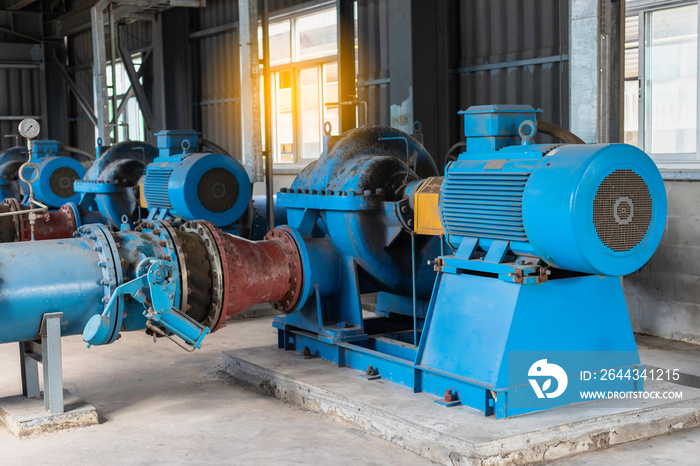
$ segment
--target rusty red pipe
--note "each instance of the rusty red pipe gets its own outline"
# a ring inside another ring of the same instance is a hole
[[[291,310],[299,299],[302,281],[302,267],[300,254],[292,236],[284,230],[275,229],[268,233],[262,241],[251,241],[223,232],[210,226],[220,254],[223,273],[224,292],[223,297],[223,311],[212,331],[218,330],[227,319],[259,303],[271,303],[274,308],[287,312]]]
[[[57,211],[49,211],[37,214],[34,229],[34,240],[40,240],[70,238],[77,229],[77,220],[73,210],[69,205],[64,205]],[[17,215],[0,217],[0,242],[31,241],[31,228],[28,214]],[[0,206],[0,212],[17,212],[29,209],[22,205],[15,199],[6,199]]]

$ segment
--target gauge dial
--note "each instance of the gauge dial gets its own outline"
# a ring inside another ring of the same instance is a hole
[[[32,139],[37,137],[40,131],[40,125],[35,119],[28,118],[21,121],[18,128],[21,135],[28,139]]]

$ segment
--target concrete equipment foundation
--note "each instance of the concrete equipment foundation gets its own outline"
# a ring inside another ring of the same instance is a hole
[[[74,427],[98,424],[98,417],[95,408],[68,391],[63,390],[64,412],[53,414],[44,409],[44,398],[28,398],[21,395],[0,398],[0,422],[5,425],[9,432],[18,437],[22,437],[34,434],[50,432]]]
[[[61,325],[62,313],[48,313],[43,315],[40,328],[40,339],[19,343],[20,353],[22,395],[0,398],[0,421],[14,435],[19,437],[73,427],[98,424],[98,417],[94,407],[63,389],[61,335]],[[40,391],[38,364],[42,365],[44,391]]]
[[[463,406],[445,408],[434,404],[436,397],[421,393],[413,393],[408,389],[380,379],[369,381],[359,376],[361,372],[347,368],[339,368],[334,364],[319,358],[301,359],[298,352],[278,350],[275,345],[224,352],[222,358],[226,369],[235,379],[264,393],[326,415],[392,442],[431,460],[445,464],[494,464],[499,463],[527,464],[553,460],[628,442],[652,437],[700,425],[700,388],[646,379],[645,391],[682,391],[682,400],[612,400],[594,401],[502,420],[483,416],[482,412]],[[656,368],[666,368],[664,364],[674,360],[652,340],[645,338],[640,345],[641,362]],[[695,351],[686,351],[684,359],[693,358],[696,364],[680,368],[684,381],[700,375],[700,354],[694,346]],[[686,373],[693,366],[699,374]]]

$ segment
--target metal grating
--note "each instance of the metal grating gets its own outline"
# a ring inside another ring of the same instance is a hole
[[[522,201],[523,191],[530,173],[499,173],[451,173],[445,178],[440,197],[440,216],[446,232],[453,235],[480,237],[518,241],[527,241],[522,219]]]
[[[622,252],[631,250],[641,242],[646,235],[650,225],[652,216],[652,199],[647,185],[641,177],[632,170],[625,169],[623,170],[616,170],[607,176],[600,185],[593,202],[593,222],[598,236],[605,246],[616,252]]]
[[[50,174],[49,181],[49,186],[52,192],[57,196],[64,199],[69,198],[75,194],[73,187],[74,180],[80,180],[80,177],[76,171],[68,167],[59,167]]]
[[[207,171],[199,181],[197,191],[198,197],[204,208],[212,212],[217,213],[225,212],[233,206],[238,198],[239,192],[239,186],[234,174],[223,168],[214,168]]]

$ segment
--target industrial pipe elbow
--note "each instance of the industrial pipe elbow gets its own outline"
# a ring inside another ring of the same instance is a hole
[[[158,155],[158,151],[153,145],[138,141],[125,141],[112,146],[98,157],[82,179],[74,183],[75,190],[83,195],[79,205],[83,214],[87,215],[88,211],[98,211],[102,218],[100,223],[105,223],[114,228],[119,228],[123,214],[129,216],[131,220],[138,206],[137,199],[134,192],[145,169]],[[95,217],[94,213],[90,216]]]

